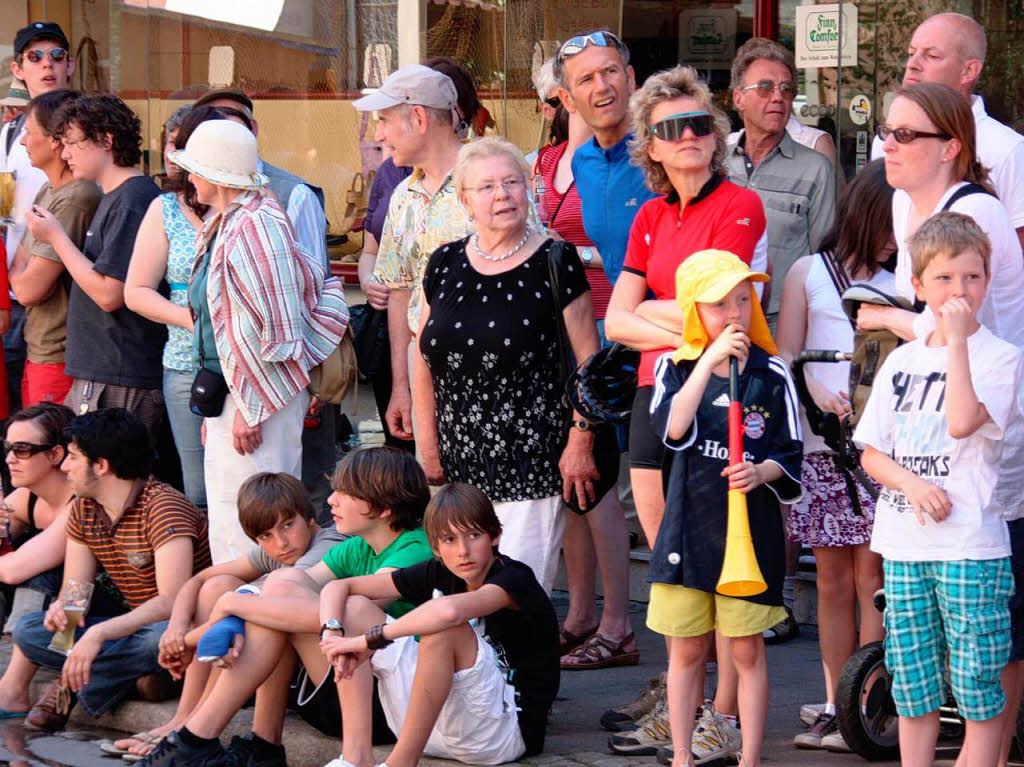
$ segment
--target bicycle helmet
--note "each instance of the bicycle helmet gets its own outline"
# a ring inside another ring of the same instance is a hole
[[[566,389],[567,397],[572,407],[590,422],[617,424],[628,422],[637,388],[640,353],[620,344],[615,344],[599,351],[588,359],[570,376]]]

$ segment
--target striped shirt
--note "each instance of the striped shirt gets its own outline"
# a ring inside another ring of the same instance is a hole
[[[338,345],[348,325],[348,313],[340,280],[327,276],[323,265],[298,244],[293,227],[276,199],[256,192],[242,192],[223,213],[207,222],[197,241],[197,253],[204,253],[213,243],[208,266],[207,298],[217,352],[225,379],[243,417],[250,427],[262,422],[282,408],[309,384],[309,370],[324,361]],[[195,259],[191,280],[203,259]]]
[[[587,235],[583,225],[582,204],[576,184],[574,179],[565,193],[559,194],[554,181],[558,165],[567,150],[568,141],[557,145],[549,145],[542,148],[538,154],[536,168],[543,184],[543,198],[541,202],[547,227],[555,232],[564,240],[574,245],[579,252],[585,247],[593,247],[593,243]],[[612,291],[612,286],[601,266],[588,266],[584,272],[590,286],[595,320],[600,320],[605,318]]]
[[[77,498],[67,522],[66,533],[70,540],[86,545],[106,571],[129,605],[133,609],[158,595],[154,553],[171,539],[186,536],[193,539],[193,574],[212,565],[208,539],[207,520],[186,497],[170,486],[150,477],[135,500],[113,525],[102,506],[93,499]]]

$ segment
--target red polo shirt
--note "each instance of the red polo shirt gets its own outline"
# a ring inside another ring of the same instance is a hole
[[[757,193],[738,186],[716,174],[681,211],[678,196],[674,193],[647,201],[639,210],[631,228],[623,270],[644,277],[649,289],[657,299],[675,299],[675,276],[678,266],[693,253],[710,248],[731,251],[757,271],[767,269],[766,220],[762,203]],[[654,382],[653,370],[656,360],[670,348],[642,351],[639,373],[639,386],[651,386]]]

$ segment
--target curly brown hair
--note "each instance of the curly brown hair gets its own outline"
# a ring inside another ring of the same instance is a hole
[[[224,107],[198,106],[191,109],[183,118],[174,139],[175,148],[180,150],[185,148],[189,138],[197,126],[203,122],[212,120],[229,119]],[[186,205],[200,217],[204,216],[209,206],[203,204],[198,201],[195,187],[189,179],[187,172],[183,171],[168,179],[164,187],[165,191],[180,194]]]
[[[654,108],[660,103],[679,98],[692,98],[714,118],[715,149],[710,166],[711,173],[724,173],[724,163],[730,126],[729,120],[723,111],[714,104],[710,90],[692,66],[677,66],[651,75],[630,99],[630,107],[633,137],[629,144],[632,163],[642,168],[647,186],[656,193],[667,194],[674,190],[662,164],[651,159],[648,151],[653,139],[651,116]]]
[[[142,158],[141,121],[122,99],[110,94],[92,94],[64,103],[54,118],[53,135],[61,139],[72,123],[83,132],[85,139],[105,146],[109,137],[114,163],[121,167],[132,167],[138,165]]]

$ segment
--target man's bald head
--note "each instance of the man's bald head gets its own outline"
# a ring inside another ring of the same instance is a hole
[[[943,22],[952,30],[960,55],[965,59],[976,59],[984,63],[987,52],[987,38],[983,27],[974,19],[963,14],[951,12],[934,15],[921,24],[923,25],[935,20]]]
[[[949,12],[931,16],[916,28],[910,41],[903,82],[905,86],[920,82],[938,82],[949,86],[969,98],[980,75],[987,49],[987,43],[984,29],[973,19],[962,14]]]

